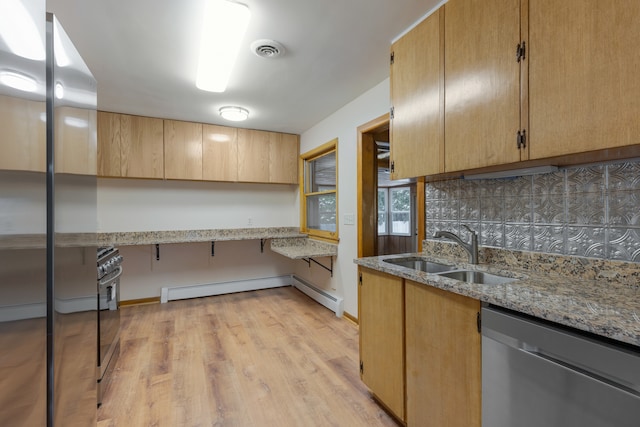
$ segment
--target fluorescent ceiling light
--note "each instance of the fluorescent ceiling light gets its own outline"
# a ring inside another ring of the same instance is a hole
[[[54,37],[54,53],[56,64],[60,67],[64,67],[70,65],[71,61],[64,46],[64,44],[61,38],[61,32],[59,28],[56,28],[53,33]]]
[[[247,119],[249,114],[249,111],[241,107],[231,106],[227,106],[219,108],[219,114],[225,119],[232,121],[243,121]]]
[[[226,88],[250,19],[250,11],[245,5],[224,0],[209,0],[206,5],[203,19],[199,62],[196,81],[196,85],[199,89],[214,92],[224,92]]]
[[[538,174],[550,173],[558,171],[558,166],[546,165],[548,166],[542,166],[526,168],[511,170],[487,173],[464,175],[462,179],[469,180],[490,179],[505,178],[509,178],[513,177],[533,175]]]
[[[45,53],[43,35],[34,21],[31,13],[27,9],[21,0],[2,0],[0,3],[0,36],[4,41],[8,47],[14,54],[28,59],[40,61],[45,59]]]
[[[37,82],[32,78],[23,74],[11,71],[0,71],[0,83],[6,86],[19,90],[27,92],[35,92],[37,89]]]

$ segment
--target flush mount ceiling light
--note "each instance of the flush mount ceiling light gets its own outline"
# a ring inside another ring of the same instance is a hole
[[[28,92],[35,92],[37,89],[37,82],[32,78],[23,74],[17,72],[9,71],[0,71],[0,83],[18,90]]]
[[[202,90],[214,92],[224,92],[228,82],[250,19],[250,12],[246,5],[224,0],[209,0],[206,5],[203,18],[199,62],[196,81],[196,86]]]
[[[232,121],[243,121],[247,119],[249,115],[249,111],[241,107],[233,106],[227,106],[219,108],[219,113],[224,119]]]

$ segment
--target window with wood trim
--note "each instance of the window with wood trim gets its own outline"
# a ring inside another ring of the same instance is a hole
[[[302,175],[300,179],[301,203],[301,231],[311,236],[333,241],[338,241],[338,187],[337,166],[338,162],[337,147],[338,140],[335,139],[300,156],[300,170]]]
[[[410,187],[392,187],[388,188],[378,188],[378,235],[387,235],[412,236],[412,218],[411,209],[412,200]]]

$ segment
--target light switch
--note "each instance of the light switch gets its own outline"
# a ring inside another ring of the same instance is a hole
[[[352,213],[346,213],[348,214],[344,214],[344,225],[354,225],[355,223],[355,215]]]

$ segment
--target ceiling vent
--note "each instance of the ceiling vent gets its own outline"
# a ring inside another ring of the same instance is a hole
[[[267,58],[276,58],[283,55],[285,53],[285,49],[283,45],[276,41],[272,40],[264,39],[253,41],[250,47],[251,49],[257,56]]]

